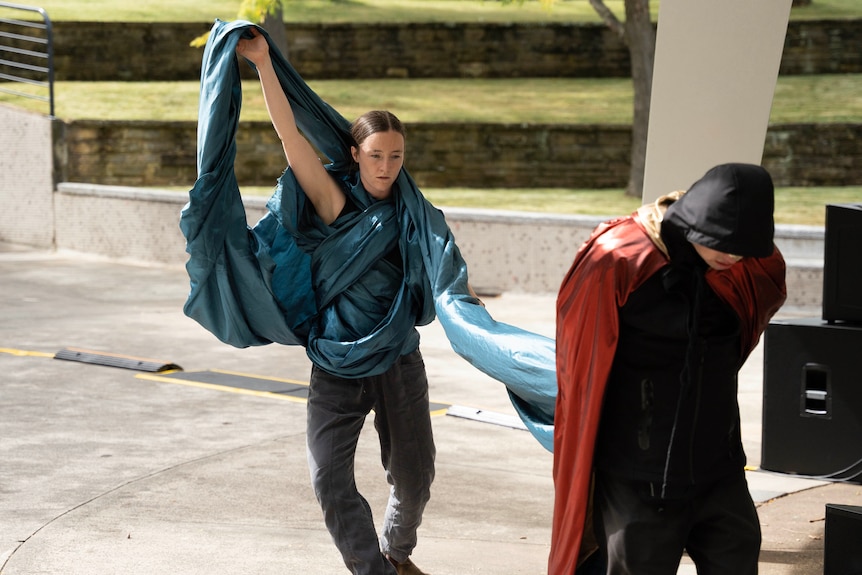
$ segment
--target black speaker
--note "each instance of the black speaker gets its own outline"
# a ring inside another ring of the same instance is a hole
[[[826,504],[824,551],[824,575],[862,575],[862,548],[859,543],[862,538],[862,507],[846,505]]]
[[[769,324],[764,335],[764,381],[763,388],[761,466],[765,470],[862,482],[862,326],[847,324],[831,324],[819,319],[777,320]]]
[[[832,323],[837,321],[862,322],[862,254],[862,204],[827,204],[826,208],[825,227],[823,282],[822,318]]]

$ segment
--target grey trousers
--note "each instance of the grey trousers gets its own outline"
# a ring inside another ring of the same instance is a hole
[[[684,550],[695,563],[698,575],[753,575],[757,574],[761,537],[759,519],[743,472],[706,486],[694,487],[687,496],[672,500],[651,498],[648,483],[625,481],[597,471],[594,494],[594,525],[601,552],[607,560],[607,575],[675,575]]]
[[[313,366],[307,406],[307,454],[313,488],[323,511],[325,523],[349,570],[356,575],[395,575],[394,567],[384,558],[385,553],[400,563],[408,558],[417,542],[417,533],[425,506],[430,498],[430,487],[435,475],[434,463],[436,451],[432,435],[426,372],[421,354],[418,350],[404,356],[384,374],[367,378],[347,379],[335,376]],[[379,540],[368,501],[358,492],[355,481],[354,464],[357,443],[367,415],[373,409],[380,443],[382,463],[391,489]]]

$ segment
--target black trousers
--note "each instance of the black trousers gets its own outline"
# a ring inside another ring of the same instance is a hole
[[[323,511],[326,525],[349,570],[355,575],[379,575],[395,573],[394,567],[384,558],[384,554],[402,563],[409,557],[417,542],[417,530],[421,522],[435,472],[435,447],[430,416],[427,378],[421,353],[417,350],[400,358],[389,370],[381,375],[355,379],[347,379],[332,375],[313,366],[307,406],[307,444],[309,468],[315,493]],[[379,437],[382,462],[390,488],[390,496],[382,523],[382,531],[378,539],[371,508],[358,490],[355,479],[355,458],[357,445],[367,416],[373,408],[375,412],[374,422]]]
[[[597,471],[594,496],[594,526],[602,555],[606,562],[608,575],[676,575],[684,550],[692,558],[700,575],[753,575],[757,574],[761,537],[759,520],[743,471],[706,486],[696,486],[683,496],[672,500],[655,498],[649,483],[626,481]]]

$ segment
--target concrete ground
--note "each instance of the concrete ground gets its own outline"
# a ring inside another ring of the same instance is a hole
[[[0,244],[0,553],[0,575],[199,574],[223,573],[328,575],[347,572],[330,540],[310,488],[305,458],[303,386],[311,368],[303,349],[275,345],[238,350],[223,344],[181,313],[189,283],[183,268],[146,266]],[[432,574],[545,574],[553,499],[552,456],[518,425],[503,386],[474,369],[453,353],[437,323],[422,329],[422,348],[428,368],[439,469],[413,561]],[[759,470],[763,355],[758,347],[740,375],[740,403],[752,494],[757,502],[764,534],[760,572],[765,575],[822,573],[825,504],[862,505],[861,485],[825,483]],[[495,319],[551,336],[554,330],[554,295],[507,294],[484,301]],[[380,518],[387,494],[372,425],[367,424],[357,456],[357,482]],[[147,368],[176,364],[183,371],[164,373],[127,368],[129,364]],[[784,314],[818,314],[818,310],[785,310]],[[686,558],[679,573],[695,573]]]

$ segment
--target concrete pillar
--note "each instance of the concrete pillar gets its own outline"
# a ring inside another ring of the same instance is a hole
[[[788,23],[792,0],[662,0],[659,11],[643,200],[647,203],[670,191],[687,188],[714,165],[727,162],[761,163],[766,132]]]

